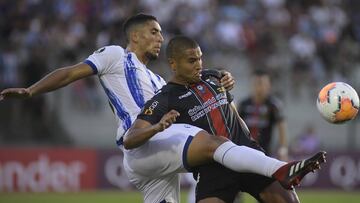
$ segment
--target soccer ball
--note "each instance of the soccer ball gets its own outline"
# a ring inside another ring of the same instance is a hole
[[[317,107],[320,113],[324,119],[331,123],[343,123],[349,120],[354,119],[358,112],[359,108],[359,98],[355,90],[349,85],[343,82],[333,82],[323,87],[319,93],[317,100]]]

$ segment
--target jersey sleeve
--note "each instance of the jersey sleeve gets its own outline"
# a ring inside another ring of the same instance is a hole
[[[124,53],[124,49],[122,47],[118,46],[106,46],[97,50],[87,58],[87,59],[83,62],[87,64],[93,69],[94,73],[100,75],[105,74],[111,72],[115,65],[117,63],[122,60],[123,60]]]
[[[166,84],[166,82],[161,76],[157,75],[159,81],[164,87]]]
[[[137,118],[140,119],[147,121],[153,125],[159,122],[163,116],[164,115],[169,111],[170,111],[168,107],[168,100],[166,95],[160,93],[156,95],[153,98],[146,102],[145,106],[144,107],[140,113]]]

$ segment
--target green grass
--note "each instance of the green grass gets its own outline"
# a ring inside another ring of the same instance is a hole
[[[352,192],[336,191],[338,190],[332,191],[326,191],[302,190],[298,190],[297,193],[299,197],[301,203],[360,203],[360,192]],[[249,195],[245,195],[245,202],[242,203],[256,203],[257,201],[250,196]]]
[[[88,203],[98,203],[102,202],[107,203],[141,203],[142,199],[141,194],[137,192],[127,192],[105,191],[97,191],[95,192],[65,193],[43,193],[39,194],[27,193],[0,193],[0,203],[77,203],[81,202]],[[302,203],[339,203],[343,202],[350,203],[360,203],[360,192],[353,192],[331,191],[298,191],[299,197]],[[251,197],[245,194],[243,203],[253,203],[257,202]],[[182,203],[186,203],[186,197],[187,193],[183,191],[182,196]]]

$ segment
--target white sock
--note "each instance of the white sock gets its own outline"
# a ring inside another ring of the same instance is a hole
[[[215,161],[223,165],[228,168],[238,172],[250,172],[255,173],[269,177],[271,177],[279,168],[287,163],[267,156],[262,152],[251,148],[246,146],[242,146],[236,145],[231,141],[227,141],[219,146],[215,151],[213,157]]]

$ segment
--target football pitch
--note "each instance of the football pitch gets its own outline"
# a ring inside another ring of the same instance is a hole
[[[141,203],[142,199],[141,194],[137,192],[98,191],[93,192],[65,193],[42,193],[38,194],[30,193],[0,193],[0,203],[65,203],[76,203],[80,202],[93,203],[97,203],[101,202],[108,203]],[[305,191],[298,191],[299,196],[301,203],[338,203],[342,202],[351,203],[360,203],[360,192],[325,191],[313,191],[307,190]],[[251,196],[245,195],[242,203],[254,203],[256,202]],[[186,203],[187,193],[183,192],[181,197],[182,199],[181,203]]]

